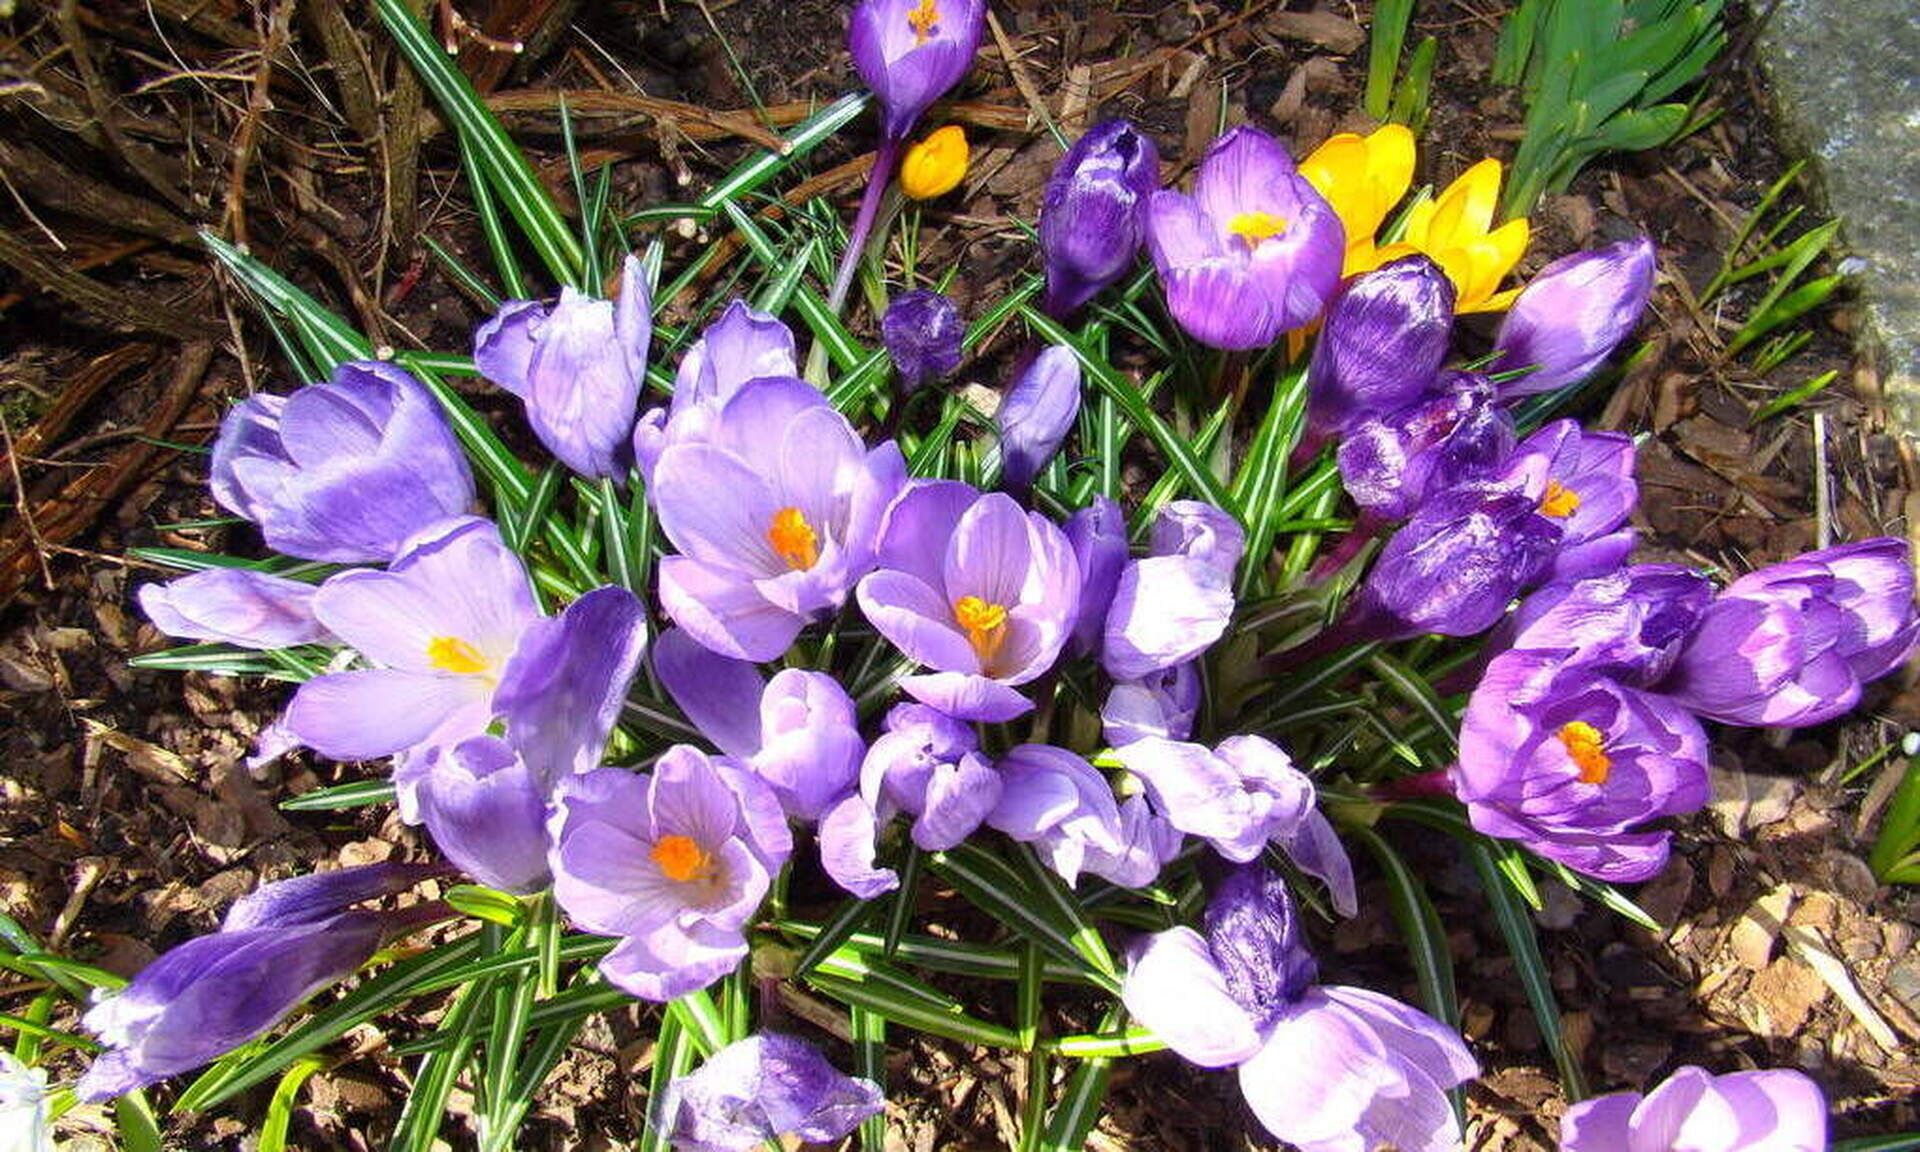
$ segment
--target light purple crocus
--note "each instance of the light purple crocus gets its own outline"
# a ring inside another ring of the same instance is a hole
[[[952,373],[962,360],[965,326],[958,309],[949,297],[931,290],[916,290],[903,293],[890,300],[881,321],[882,341],[900,378],[903,391],[911,393]]]
[[[906,655],[934,671],[902,678],[901,687],[915,698],[959,720],[1005,721],[1031,710],[1033,703],[1016,689],[1051,668],[1076,620],[1080,575],[1073,551],[1059,528],[1040,514],[1024,512],[1010,496],[982,493],[958,481],[936,481],[911,484],[889,511],[876,571],[860,582],[857,598],[869,622]]]
[[[1079,359],[1070,348],[1058,345],[1045,348],[1028,364],[1002,400],[994,419],[999,430],[1003,485],[1016,496],[1025,494],[1039,473],[1058,450],[1072,427],[1080,407],[1082,377]]]
[[[173,637],[206,642],[222,642],[245,648],[265,650],[328,642],[332,637],[312,612],[316,585],[242,568],[214,568],[182,577],[165,584],[147,584],[138,589],[140,608],[159,630]]]
[[[1121,995],[1130,1013],[1183,1057],[1206,1068],[1236,1067],[1245,1101],[1269,1133],[1304,1152],[1343,1152],[1389,1146],[1409,1152],[1445,1152],[1458,1147],[1462,1136],[1445,1091],[1479,1074],[1477,1064],[1455,1031],[1404,1003],[1362,988],[1316,984],[1316,964],[1299,939],[1296,916],[1283,881],[1259,864],[1237,866],[1210,898],[1203,935],[1183,926],[1148,936],[1131,947]]]
[[[884,138],[895,143],[905,138],[928,107],[967,74],[979,46],[984,28],[985,6],[982,0],[863,0],[854,8],[849,29],[848,47],[858,72],[882,105]]]
[[[475,334],[474,359],[481,374],[524,402],[530,424],[542,443],[570,468],[587,477],[624,479],[631,464],[631,445],[639,399],[645,384],[645,365],[652,334],[652,308],[646,274],[639,260],[630,254],[624,261],[617,300],[596,299],[566,286],[552,308],[535,301],[508,300]]]
[[[537,893],[550,883],[547,832],[553,781],[542,778],[506,739],[480,734],[450,747],[429,749],[410,777],[410,806],[415,817],[427,828],[437,848],[460,870],[486,886],[515,894]]]
[[[1553,579],[1568,580],[1610,571],[1621,565],[1633,549],[1634,530],[1626,523],[1639,498],[1634,473],[1636,454],[1633,438],[1613,432],[1588,432],[1577,421],[1566,419],[1549,422],[1519,444],[1507,467],[1507,480],[1534,502],[1538,513],[1560,525],[1561,537],[1550,572]]]
[[[1818,1085],[1803,1073],[1788,1069],[1754,1070],[1716,1076],[1689,1064],[1676,1070],[1648,1094],[1625,1092],[1593,1097],[1570,1105],[1560,1125],[1560,1152],[1824,1152],[1828,1148],[1826,1101]]]
[[[869,451],[849,424],[816,388],[795,377],[763,377],[745,381],[712,414],[702,441],[670,441],[656,463],[650,492],[664,533],[680,553],[661,560],[659,578],[661,605],[672,619],[708,649],[739,659],[765,662],[782,654],[807,624],[837,611],[854,583],[871,569],[883,515],[905,479],[905,461],[891,440]]]
[[[279,552],[305,559],[340,563],[383,562],[392,558],[409,537],[443,519],[466,514],[476,501],[469,467],[437,402],[418,381],[394,363],[358,361],[338,365],[327,382],[306,386],[285,397],[261,393],[249,397],[227,412],[213,446],[210,483],[216,502],[259,526],[268,546]]]
[[[1428,500],[1389,540],[1369,572],[1342,631],[1353,639],[1392,640],[1430,633],[1453,636],[1471,636],[1494,626],[1517,594],[1541,577],[1552,563],[1561,535],[1560,528],[1537,511],[1537,502],[1521,493],[1475,485],[1465,485]]]
[[[585,931],[621,939],[598,967],[608,981],[642,999],[665,1002],[711,984],[735,968],[748,952],[744,929],[768,891],[770,880],[791,854],[792,839],[776,796],[753,774],[681,744],[662,754],[649,774],[608,767],[563,780],[551,826],[555,897],[574,923]]]
[[[1081,578],[1075,622],[1067,654],[1081,657],[1099,651],[1107,613],[1129,555],[1126,518],[1119,506],[1105,496],[1096,495],[1088,506],[1072,514],[1062,528],[1075,556]]]
[[[1639,830],[1646,822],[1697,811],[1710,797],[1706,736],[1691,712],[1666,697],[1626,686],[1579,660],[1577,651],[1514,649],[1495,657],[1473,692],[1462,723],[1458,762],[1450,776],[1475,828],[1488,835],[1520,841],[1536,853],[1582,873],[1612,882],[1639,882],[1656,874],[1667,860],[1669,832]]]
[[[1224,633],[1234,611],[1233,578],[1245,548],[1245,532],[1231,514],[1201,501],[1176,501],[1163,508],[1156,519],[1150,540],[1152,555],[1125,564],[1106,612],[1100,657],[1104,668],[1116,682],[1135,681],[1192,659],[1210,647]]]
[[[1052,745],[1022,744],[1010,749],[995,766],[1002,780],[1001,796],[986,822],[1016,841],[1029,843],[1070,886],[1076,881],[1090,853],[1117,856],[1127,850],[1119,806],[1107,780],[1081,756]]]
[[[1309,372],[1309,411],[1313,436],[1346,435],[1363,421],[1380,419],[1422,403],[1433,391],[1451,339],[1456,294],[1451,281],[1428,257],[1416,255],[1390,262],[1353,280],[1332,304],[1315,346]]]
[[[384,942],[447,913],[442,905],[427,905],[389,911],[356,909],[355,905],[406,890],[443,870],[436,866],[384,863],[299,877],[265,885],[233,905],[218,932],[188,940],[151,961],[123,990],[96,1002],[82,1021],[106,1046],[75,1087],[83,1102],[103,1101],[203,1065],[265,1031],[320,989],[356,972]]]
[[[1412,514],[1427,498],[1465,482],[1490,478],[1511,462],[1517,444],[1511,419],[1495,406],[1496,390],[1486,378],[1474,373],[1452,372],[1441,375],[1437,389],[1415,404],[1380,416],[1368,415],[1348,425],[1335,454],[1344,488],[1360,507],[1377,520],[1399,520]]]
[[[1114,283],[1134,265],[1143,239],[1145,199],[1160,189],[1159,155],[1151,138],[1127,120],[1109,120],[1093,127],[1075,142],[1050,176],[1044,195],[1038,227],[1046,277],[1045,310],[1057,319],[1069,316],[1104,288]]]
[[[1334,211],[1299,173],[1282,145],[1256,128],[1242,124],[1216,140],[1201,163],[1192,195],[1167,190],[1154,193],[1147,202],[1147,242],[1165,289],[1169,311],[1193,339],[1218,348],[1239,350],[1265,347],[1284,332],[1305,325],[1320,314],[1338,286],[1345,243],[1343,226]]]
[[[1650,297],[1657,267],[1652,241],[1644,235],[1557,259],[1531,279],[1509,310],[1496,337],[1494,373],[1533,369],[1500,385],[1502,400],[1548,391],[1580,380],[1591,374],[1637,325]]]
[[[1150,737],[1184,742],[1191,734],[1202,696],[1203,687],[1199,670],[1193,662],[1173,665],[1137,680],[1119,682],[1113,686],[1101,709],[1103,737],[1114,749]]]
[[[749,380],[765,377],[794,377],[797,373],[794,338],[784,322],[735,299],[684,354],[676,374],[674,392],[668,406],[648,410],[635,427],[633,448],[636,464],[649,485],[657,460],[668,444],[704,441],[715,413]]]
[[[1246,542],[1245,530],[1235,516],[1217,506],[1198,500],[1175,500],[1163,505],[1156,514],[1149,536],[1149,552],[1155,556],[1184,556],[1203,563],[1230,579],[1245,554]]]
[[[843,1139],[865,1119],[885,1110],[883,1091],[870,1080],[842,1075],[814,1046],[795,1036],[762,1032],[724,1047],[693,1072],[672,1080],[649,1121],[681,1152],[746,1152],[789,1136],[806,1143],[830,1144]]]
[[[1152,884],[1166,865],[1178,856],[1184,843],[1184,835],[1147,795],[1135,794],[1119,802],[1119,849],[1109,850],[1096,843],[1085,843],[1080,869],[1120,887],[1136,889]]]
[[[1713,599],[1669,674],[1655,686],[1704,716],[1727,723],[1760,726],[1807,726],[1841,716],[1857,704],[1863,684],[1897,669],[1912,652],[1920,633],[1914,605],[1914,580],[1908,543],[1892,537],[1837,546],[1755,571],[1733,582]]]
[[[860,794],[883,821],[902,811],[913,818],[911,833],[914,843],[924,851],[941,851],[957,846],[977,829],[998,804],[1002,789],[1000,776],[980,750],[974,728],[920,703],[900,703],[888,712],[884,731],[868,749],[860,771]]]

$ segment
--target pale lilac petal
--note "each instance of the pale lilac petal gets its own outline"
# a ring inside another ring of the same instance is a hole
[[[1003,786],[999,775],[984,758],[974,753],[967,753],[957,763],[936,765],[932,770],[924,798],[922,811],[912,825],[912,839],[924,851],[942,851],[956,846],[981,826],[1000,801]]]
[[[952,620],[953,609],[937,590],[908,572],[884,568],[865,577],[855,590],[862,612],[877,631],[914,661],[934,669],[972,673],[979,671],[979,658]]]
[[[547,309],[536,301],[511,300],[502,302],[498,311],[476,329],[473,355],[475,366],[483,377],[517,397],[525,399],[530,391],[528,379],[540,328],[546,319]]]
[[[1263,1042],[1248,1014],[1234,1000],[1203,939],[1190,928],[1178,927],[1145,937],[1128,950],[1128,966],[1120,995],[1129,1013],[1187,1060],[1205,1067],[1219,1068],[1235,1065],[1254,1057]]]
[[[862,900],[871,899],[899,887],[899,878],[893,870],[875,866],[877,823],[874,812],[859,795],[847,796],[827,810],[820,820],[818,834],[822,865],[827,874],[843,889]]]
[[[378,669],[326,674],[302,683],[289,704],[283,723],[303,744],[334,760],[351,761],[372,760],[414,747],[439,732],[451,717],[471,714],[474,729],[461,735],[479,735],[487,721],[488,686],[477,677],[427,674]]]
[[[218,568],[192,574],[164,584],[148,584],[139,588],[138,601],[149,620],[164,633],[182,639],[222,642],[253,649],[271,649],[326,642],[332,637],[312,612],[316,586],[247,569]]]
[[[1639,1093],[1626,1092],[1593,1097],[1569,1105],[1563,1117],[1559,1132],[1559,1145],[1561,1152],[1621,1152],[1630,1148],[1630,1120],[1642,1097]]]
[[[659,593],[663,610],[678,625],[705,647],[736,659],[763,662],[777,658],[789,648],[807,621],[768,602],[751,582],[723,569],[710,568],[683,556],[663,557],[659,566]]]
[[[1235,609],[1230,580],[1210,564],[1185,556],[1159,556],[1130,562],[1123,572],[1106,620],[1102,664],[1115,680],[1135,680],[1197,656],[1221,637]]]
[[[416,794],[422,819],[438,848],[453,863],[481,883],[510,893],[528,894],[546,887],[550,880],[546,827],[548,792],[540,777],[503,741],[493,737],[477,737],[439,754],[418,784]]]
[[[1301,1145],[1330,1140],[1354,1131],[1377,1096],[1403,1094],[1409,1087],[1375,1033],[1332,1005],[1319,989],[1311,989],[1283,1013],[1273,1026],[1260,1050],[1239,1066],[1239,1079],[1246,1101],[1266,1129],[1278,1139]]]
[[[593,590],[568,605],[560,617],[545,619],[528,629],[494,692],[493,707],[505,719],[509,740],[537,779],[550,783],[562,774],[584,772],[598,767],[643,656],[647,643],[646,613],[638,598],[624,587],[608,586]]]
[[[943,672],[903,677],[898,684],[908,695],[959,720],[1000,723],[1014,719],[1032,710],[1034,703],[1012,686],[980,675],[958,672]]]

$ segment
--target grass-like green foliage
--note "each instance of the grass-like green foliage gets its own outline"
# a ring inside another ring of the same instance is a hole
[[[1585,165],[1603,153],[1646,150],[1671,141],[1690,126],[1690,105],[1671,99],[1698,81],[1726,43],[1721,17],[1724,0],[1520,0],[1503,23],[1492,74],[1495,83],[1520,86],[1526,106],[1524,131],[1503,196],[1502,213],[1508,217],[1527,215],[1543,196],[1563,191]]]
[[[1364,93],[1364,108],[1376,120],[1407,124],[1418,134],[1427,120],[1430,83],[1438,52],[1438,38],[1430,36],[1421,39],[1403,76],[1400,72],[1400,62],[1413,11],[1413,0],[1382,0],[1374,6],[1369,34],[1367,78]]]
[[[1910,737],[1901,750],[1907,761],[1901,780],[1882,818],[1879,830],[1868,860],[1876,878],[1885,883],[1920,884],[1920,741]]]

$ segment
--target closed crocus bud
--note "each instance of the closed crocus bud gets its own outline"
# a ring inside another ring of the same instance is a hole
[[[552,308],[530,301],[509,301],[475,333],[474,360],[482,375],[523,400],[531,425],[543,444],[571,469],[585,476],[624,478],[631,463],[631,445],[652,331],[650,294],[640,261],[630,255],[624,263],[618,300],[598,300],[566,287]]]
[[[1091,655],[1098,650],[1108,610],[1129,555],[1125,515],[1113,501],[1103,496],[1096,496],[1090,505],[1073,514],[1063,525],[1063,531],[1075,555],[1082,581],[1077,616],[1068,647],[1069,655]]]
[[[285,397],[260,393],[238,404],[226,416],[213,446],[210,483],[215,498],[224,508],[257,524],[270,548],[290,556],[334,563],[383,562],[392,558],[413,534],[447,518],[466,513],[476,495],[469,467],[436,400],[411,375],[393,364],[360,360],[337,366],[328,382],[306,386]]]
[[[1370,640],[1402,639],[1428,633],[1469,637],[1489,628],[1500,619],[1515,596],[1546,571],[1560,542],[1560,528],[1536,512],[1534,501],[1521,494],[1469,486],[1430,500],[1387,542],[1360,591],[1348,627]]]
[[[450,749],[434,749],[430,754],[430,765],[412,780],[414,805],[438,848],[454,865],[483,884],[504,891],[523,894],[543,889],[551,879],[547,858],[548,788],[506,741],[490,736],[473,737]]]
[[[1023,494],[1062,444],[1079,411],[1082,375],[1077,355],[1066,346],[1051,346],[1035,357],[1004,397],[995,418],[1000,434],[1003,485],[1010,491]]]
[[[905,152],[899,175],[899,185],[903,193],[911,199],[926,200],[941,196],[955,188],[964,176],[969,165],[969,147],[964,131],[957,125],[948,125],[937,130],[913,145]]]
[[[1309,368],[1310,419],[1316,435],[1342,434],[1364,421],[1400,411],[1424,398],[1433,388],[1449,346],[1455,302],[1453,284],[1431,259],[1417,255],[1396,260],[1353,281],[1330,307]]]
[[[164,584],[144,585],[137,594],[142,609],[156,628],[173,637],[199,641],[222,642],[245,648],[270,649],[325,642],[331,636],[314,615],[312,607],[316,586],[248,569],[224,568],[199,572]]]
[[[1366,419],[1349,429],[1340,444],[1336,457],[1344,488],[1364,510],[1383,520],[1398,520],[1411,514],[1428,496],[1467,481],[1488,478],[1508,462],[1516,447],[1512,420],[1495,406],[1496,388],[1484,377],[1474,373],[1450,372],[1443,375],[1442,391],[1385,417]]]
[[[951,373],[962,360],[965,327],[957,307],[948,296],[929,290],[915,290],[893,297],[881,321],[882,340],[900,376],[903,389],[910,393]]]
[[[985,7],[983,0],[861,0],[853,12],[847,45],[860,74],[882,105],[884,137],[895,142],[905,138],[928,106],[956,84],[969,70],[983,34]]]
[[[1651,239],[1641,236],[1556,260],[1533,278],[1514,302],[1497,335],[1495,373],[1533,369],[1500,385],[1503,400],[1548,391],[1583,379],[1597,369],[1636,326],[1649,300],[1657,267]]]
[[[1077,140],[1054,170],[1046,189],[1038,225],[1047,281],[1044,308],[1051,315],[1064,318],[1132,268],[1143,238],[1143,206],[1147,197],[1160,189],[1159,158],[1153,141],[1129,121],[1115,120],[1097,125]]]

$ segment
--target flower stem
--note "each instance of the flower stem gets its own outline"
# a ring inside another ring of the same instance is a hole
[[[844,303],[890,181],[898,149],[898,140],[883,139],[876,151],[868,185],[850,233],[849,242],[838,269],[827,303],[828,309],[837,315]]]

